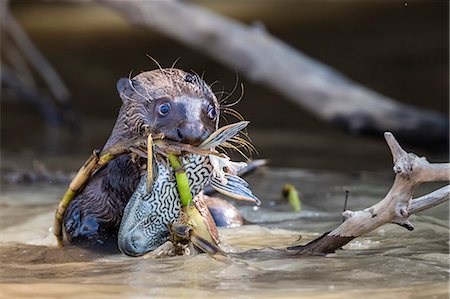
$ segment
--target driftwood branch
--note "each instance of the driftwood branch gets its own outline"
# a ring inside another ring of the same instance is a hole
[[[70,93],[64,82],[60,77],[55,69],[39,50],[24,30],[11,13],[8,6],[9,1],[5,0],[0,2],[0,32],[3,38],[2,41],[0,64],[0,78],[1,88],[3,88],[16,99],[28,104],[38,112],[49,125],[47,134],[50,134],[55,125],[65,124],[74,132],[78,131],[79,127],[78,114],[74,109],[70,100]],[[50,93],[38,87],[37,81],[37,77],[41,77]],[[48,137],[54,142],[55,136]]]
[[[407,212],[411,215],[421,212],[438,205],[445,202],[449,200],[450,194],[450,186],[446,186],[431,193],[415,199],[411,201]]]
[[[31,106],[34,109],[41,115],[48,124],[55,125],[59,125],[61,122],[61,116],[57,108],[52,103],[51,99],[47,97],[47,96],[25,82],[20,78],[18,73],[14,71],[4,64],[1,64],[2,72],[0,82],[3,88],[7,89],[12,95]]]
[[[336,228],[304,246],[292,247],[288,249],[299,250],[299,254],[325,254],[333,252],[357,237],[367,233],[387,223],[393,223],[398,224],[410,230],[414,228],[408,216],[425,210],[449,200],[450,194],[450,186],[443,187],[427,195],[415,199],[411,199],[417,186],[425,182],[444,181],[449,181],[450,177],[450,163],[430,163],[423,157],[419,157],[412,153],[408,153],[402,149],[397,141],[391,133],[385,133],[385,138],[393,157],[394,165],[393,169],[396,175],[393,185],[385,198],[376,204],[370,207],[360,211],[344,211],[343,214],[346,220]]]
[[[173,1],[146,1],[140,0],[132,1],[96,0],[113,8],[131,22],[158,32],[174,39],[203,53],[242,73],[252,80],[270,87],[324,121],[337,125],[353,133],[381,133],[385,131],[393,131],[401,140],[419,145],[448,147],[449,119],[440,114],[400,103],[367,88],[351,80],[335,70],[309,57],[258,27],[249,26],[188,3]]]
[[[20,51],[27,59],[34,69],[44,80],[54,96],[60,103],[67,103],[69,99],[70,94],[66,86],[54,68],[40,52],[17,21],[15,19],[10,12],[8,8],[7,2],[6,0],[3,8],[1,22],[3,29],[14,42]]]

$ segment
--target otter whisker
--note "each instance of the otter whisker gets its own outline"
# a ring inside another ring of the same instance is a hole
[[[229,114],[227,115],[233,116],[239,120],[243,121],[244,119],[244,118],[240,113],[233,109],[229,108],[222,108],[221,106],[220,110],[223,111],[224,114]]]
[[[208,85],[211,90],[212,88],[215,84],[220,83],[218,82],[220,81],[216,80],[215,81]]]
[[[229,122],[226,117],[222,114],[220,114],[220,118],[224,120],[223,121],[226,123],[224,124],[229,124]]]
[[[246,149],[246,150],[249,154],[251,156],[254,154],[259,154],[257,150],[253,144],[250,141],[238,136],[236,136],[229,141],[231,141],[236,143],[240,145],[244,148]]]
[[[194,73],[195,76],[199,78],[200,76],[194,69],[190,69],[191,72]]]
[[[133,70],[131,70],[129,74],[128,78],[131,82]]]
[[[130,84],[135,92],[142,97],[142,98],[147,99],[151,101],[152,99],[150,95],[149,94],[147,89],[143,89],[145,90],[148,97],[147,98],[137,91],[132,83]],[[130,82],[132,82],[131,79],[132,81],[132,76],[133,70],[131,70],[128,76],[128,80],[129,78]],[[128,99],[130,99],[129,96]]]
[[[225,91],[224,90],[223,88],[221,91],[214,92],[214,96],[215,94],[217,98],[218,97],[219,104],[220,106],[220,102],[222,98],[225,94],[228,95],[229,93]]]
[[[244,153],[236,146],[228,142],[226,142],[222,144],[222,146],[233,150],[237,152],[243,157],[247,160],[250,160],[248,156]]]
[[[250,145],[237,140],[230,140],[229,143],[230,143],[246,152],[251,156],[253,153],[253,151]]]
[[[236,90],[239,83],[239,76],[237,72],[235,72],[236,76],[236,81],[232,90],[227,96],[219,101],[219,105],[220,104],[224,103],[227,99],[233,95]]]
[[[172,69],[175,68],[176,63],[181,59],[181,56],[179,56],[173,63],[171,66]]]
[[[203,79],[204,81],[204,76],[206,72],[205,70],[204,70],[201,75],[200,77],[202,81]]]
[[[219,103],[219,106],[222,101],[224,94],[229,95],[229,92],[227,92],[226,93],[225,88],[223,84],[220,91],[217,91],[212,93],[216,96]]]
[[[147,89],[146,92],[148,97],[145,97],[144,95],[137,91],[138,90],[134,87],[133,82],[134,81],[130,80],[131,84],[130,85],[135,93],[142,97],[142,98],[150,101],[152,100],[149,95]]]
[[[205,74],[205,72],[204,70],[200,76],[195,70],[192,69],[190,70],[194,76],[195,83],[199,85],[203,92],[208,94],[212,93],[214,94],[211,89],[211,86],[206,83],[203,78]],[[213,84],[217,82],[216,80]]]
[[[240,87],[241,85],[241,93],[238,99],[232,103],[228,104],[223,103],[222,105],[221,103],[221,106],[229,108],[230,107],[232,107],[238,104],[242,99],[244,95],[244,86],[241,82]]]
[[[245,141],[247,145],[250,149],[249,150],[251,155],[259,155],[259,153],[255,146],[254,146],[252,142],[248,136],[249,135],[244,134],[242,135],[246,138],[242,138],[244,141],[245,139]],[[239,138],[241,138],[240,136]]]
[[[231,156],[232,153],[232,149],[230,149],[226,147],[222,146],[219,146],[215,149],[217,149],[219,153],[225,154],[227,156]]]
[[[257,150],[256,149],[251,142],[251,141],[246,132],[242,131],[238,135],[233,137],[226,142],[226,143],[222,144],[223,148],[230,148],[236,150],[240,149],[239,150],[238,152],[245,157],[248,158],[248,157],[244,152],[248,153],[249,156],[252,156],[253,154],[257,154]]]
[[[226,148],[223,147],[219,145],[219,146],[216,147],[216,148],[219,152],[223,152],[223,153],[227,154]]]
[[[231,139],[231,140],[239,144],[241,144],[245,146],[253,147],[252,143],[248,140],[244,138],[239,136],[236,136]]]
[[[157,66],[161,72],[165,75],[166,75],[163,68],[162,67],[158,61],[150,55],[148,54],[145,55],[152,60]]]

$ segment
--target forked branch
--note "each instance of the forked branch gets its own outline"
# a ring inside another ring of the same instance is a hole
[[[449,200],[450,192],[450,186],[443,187],[431,193],[416,199],[412,199],[416,187],[425,182],[445,181],[449,181],[450,173],[450,163],[430,163],[423,157],[419,157],[412,153],[405,152],[391,133],[387,132],[384,135],[393,157],[394,165],[393,169],[396,175],[393,185],[385,198],[376,204],[363,210],[357,211],[344,211],[343,215],[346,219],[341,225],[317,239],[303,246],[292,247],[288,249],[299,250],[299,254],[314,254],[312,255],[332,253],[355,238],[367,233],[387,223],[393,223],[401,225],[409,230],[415,229],[409,219],[410,215],[420,212]]]

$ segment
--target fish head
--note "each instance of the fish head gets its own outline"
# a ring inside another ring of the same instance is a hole
[[[142,226],[137,226],[131,231],[126,234],[122,234],[118,241],[118,246],[121,252],[129,256],[141,256],[156,249],[167,241],[169,240],[170,233],[169,229],[162,228],[162,229],[152,231]]]

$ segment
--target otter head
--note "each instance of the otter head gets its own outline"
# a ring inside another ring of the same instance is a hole
[[[125,125],[132,135],[142,135],[147,128],[154,134],[162,133],[168,140],[194,145],[198,145],[217,129],[219,116],[219,102],[207,84],[198,76],[178,69],[170,68],[144,72],[131,79],[121,78],[117,83],[117,90],[123,102],[123,107],[125,115]]]

